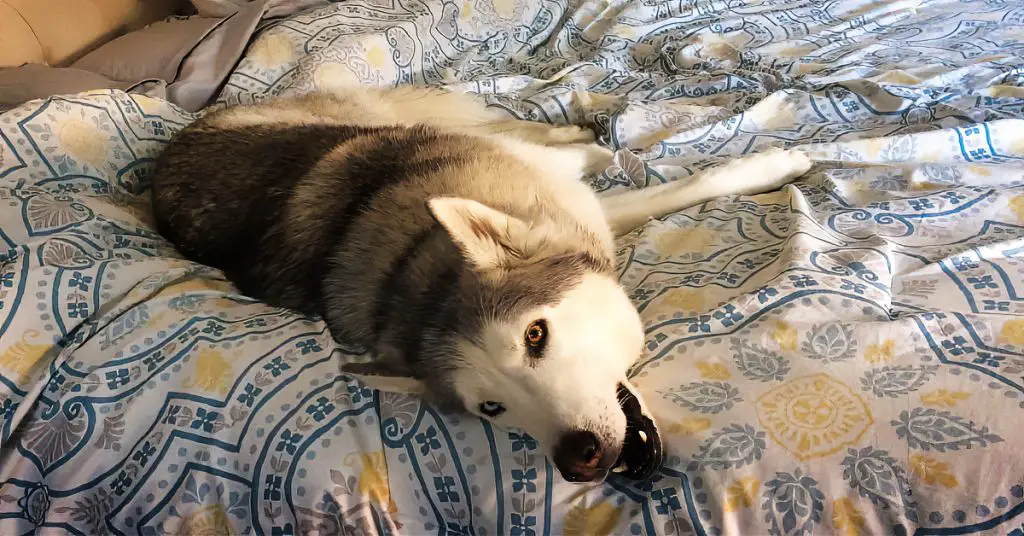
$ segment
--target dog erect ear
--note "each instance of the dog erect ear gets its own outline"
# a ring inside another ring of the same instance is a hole
[[[344,374],[351,376],[372,388],[387,392],[393,392],[414,395],[422,395],[425,390],[423,383],[414,377],[407,371],[391,363],[383,361],[365,363],[345,363],[341,369]]]
[[[530,226],[524,221],[469,199],[447,197],[431,199],[428,204],[431,214],[445,229],[452,239],[464,253],[468,261],[479,269],[495,268],[515,260],[529,257],[528,247]]]

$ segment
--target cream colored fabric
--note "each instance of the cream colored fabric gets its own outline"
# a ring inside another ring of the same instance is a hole
[[[128,30],[135,29],[174,13],[187,2],[180,0],[0,0],[0,68],[17,66],[27,63],[39,63],[57,66],[67,65],[96,47]]]

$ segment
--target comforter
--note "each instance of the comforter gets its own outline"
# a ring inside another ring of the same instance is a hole
[[[187,261],[155,232],[147,196],[153,157],[194,116],[160,100],[110,90],[35,101],[0,115],[0,532],[7,534],[450,534],[534,536],[540,534],[1024,534],[1024,288],[1024,6],[998,0],[866,0],[660,1],[360,0],[332,4],[269,24],[250,45],[219,96],[219,106],[350,85],[432,85],[485,94],[491,104],[523,119],[593,126],[617,153],[615,164],[592,181],[595,189],[638,188],[686,177],[727,160],[772,146],[799,147],[815,157],[815,169],[797,183],[763,195],[721,198],[649,223],[621,240],[617,268],[646,324],[646,351],[632,374],[662,427],[669,459],[653,480],[582,486],[563,482],[530,436],[462,415],[441,413],[417,398],[372,390],[338,372],[357,351],[333,340],[322,322],[242,297],[217,271]]]

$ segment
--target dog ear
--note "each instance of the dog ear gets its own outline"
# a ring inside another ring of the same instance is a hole
[[[444,228],[472,265],[479,269],[495,268],[528,256],[527,246],[530,227],[528,223],[475,201],[461,198],[444,197],[428,200],[428,206],[431,214]]]
[[[346,363],[341,368],[342,373],[350,376],[377,390],[414,395],[422,395],[425,391],[424,385],[420,380],[413,377],[410,372],[401,367],[386,361],[376,361],[365,363]]]

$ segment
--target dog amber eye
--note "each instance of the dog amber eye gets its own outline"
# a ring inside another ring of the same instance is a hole
[[[524,338],[527,347],[532,350],[539,350],[543,348],[546,342],[548,332],[546,322],[545,320],[541,319],[533,322],[529,325],[525,333]]]
[[[480,412],[485,415],[492,418],[497,416],[505,412],[505,408],[501,403],[492,401],[486,401],[480,404],[479,409]]]

